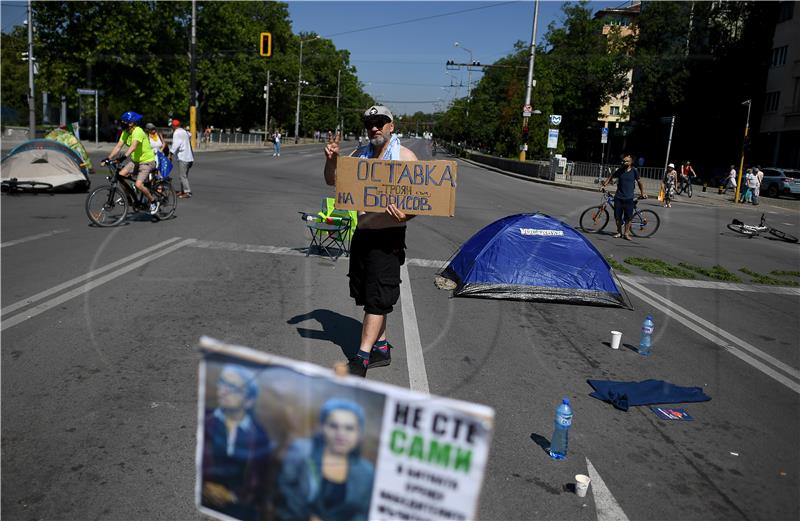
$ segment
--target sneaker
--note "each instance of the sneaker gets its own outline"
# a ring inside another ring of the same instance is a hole
[[[384,353],[380,348],[375,347],[371,350],[369,362],[369,368],[377,367],[381,367],[390,365],[391,361],[391,350],[393,347],[390,343],[386,345],[390,348]]]
[[[178,197],[184,199],[189,198],[193,197],[192,196],[191,192],[183,192],[178,195]]]
[[[367,368],[364,364],[362,358],[358,356],[354,356],[348,360],[348,370],[349,374],[362,377],[363,378],[366,376]]]
[[[149,207],[149,211],[150,215],[154,215],[158,212],[160,205],[159,201],[155,201],[151,203]]]

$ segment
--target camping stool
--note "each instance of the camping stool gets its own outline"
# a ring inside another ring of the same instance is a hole
[[[312,249],[316,247],[333,260],[337,260],[342,254],[349,256],[349,250],[350,236],[349,232],[350,226],[350,217],[334,217],[327,220],[331,222],[320,222],[316,221],[304,223],[311,233],[311,241],[308,247],[306,255],[308,257]],[[334,247],[337,251],[336,255],[331,251]]]

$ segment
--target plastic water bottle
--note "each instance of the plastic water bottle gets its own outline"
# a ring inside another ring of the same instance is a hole
[[[566,458],[568,447],[568,434],[572,421],[573,413],[568,398],[564,398],[562,402],[556,410],[554,431],[552,437],[549,453],[552,458],[558,460]]]
[[[301,212],[301,220],[311,222],[317,220],[317,216],[314,215]]]
[[[647,356],[651,354],[651,339],[654,328],[654,323],[651,315],[648,315],[642,325],[640,341],[638,352],[642,355]]]

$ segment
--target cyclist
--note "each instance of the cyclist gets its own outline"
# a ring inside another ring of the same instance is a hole
[[[136,112],[126,111],[120,118],[124,128],[119,140],[109,155],[105,160],[109,161],[115,158],[124,145],[128,147],[124,154],[126,159],[131,159],[118,173],[126,178],[136,174],[135,187],[144,194],[150,204],[149,213],[154,216],[158,211],[160,205],[144,184],[148,179],[149,174],[156,166],[155,154],[151,147],[149,138],[138,124],[144,117]]]
[[[685,192],[687,185],[691,183],[691,178],[696,177],[696,173],[692,167],[690,161],[686,161],[682,166],[682,169],[680,177],[680,190]]]
[[[617,232],[614,236],[616,239],[621,237],[627,240],[632,240],[631,231],[635,202],[635,185],[639,184],[640,198],[645,199],[647,198],[638,170],[633,165],[633,160],[631,154],[624,154],[623,159],[622,166],[601,183],[601,191],[616,178],[618,181],[618,187],[614,197],[614,210]],[[624,223],[624,233],[623,230],[623,221]]]

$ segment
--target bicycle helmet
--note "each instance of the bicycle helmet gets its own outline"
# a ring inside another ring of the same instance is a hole
[[[128,111],[123,113],[120,119],[123,123],[128,124],[133,123],[137,123],[143,119],[142,115],[132,111]]]

